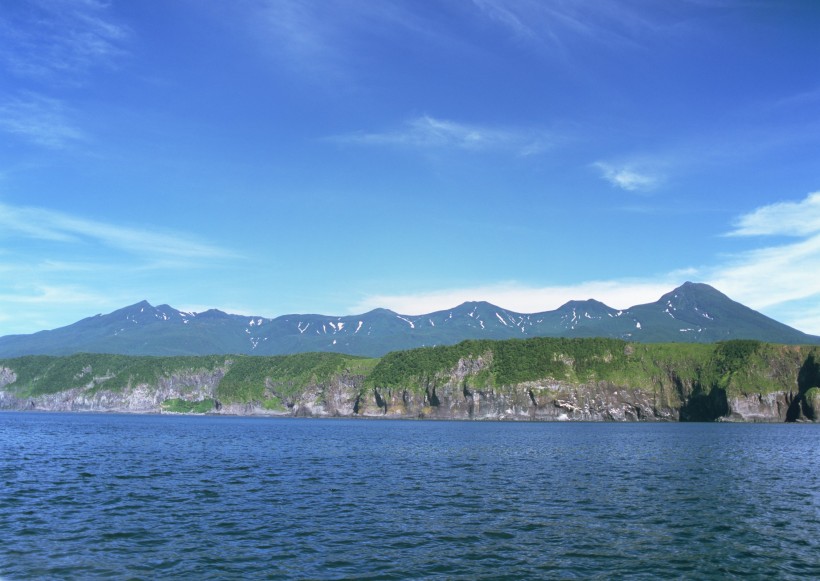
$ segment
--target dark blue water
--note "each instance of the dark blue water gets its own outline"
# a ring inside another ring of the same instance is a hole
[[[460,579],[518,577],[563,578],[802,578],[820,576],[820,425],[494,423],[278,419],[2,413],[0,417],[0,576],[4,578],[368,578],[372,579],[435,578]]]

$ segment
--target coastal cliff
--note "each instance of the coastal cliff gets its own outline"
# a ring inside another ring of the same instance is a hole
[[[277,356],[136,357],[90,354],[61,357],[32,356],[0,361],[0,409],[140,413],[194,413],[318,417],[417,418],[475,420],[608,421],[714,421],[775,422],[820,420],[820,351],[817,347],[772,345],[753,341],[733,341],[709,345],[647,345],[607,339],[533,339],[505,341],[470,341],[451,346],[393,352],[378,360],[326,353]]]

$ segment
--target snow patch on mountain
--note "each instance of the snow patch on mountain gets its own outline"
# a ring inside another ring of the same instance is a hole
[[[415,328],[415,324],[410,320],[399,315],[396,315],[396,317],[408,323],[411,329],[413,329]]]

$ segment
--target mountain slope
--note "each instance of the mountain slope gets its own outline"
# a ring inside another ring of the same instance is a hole
[[[655,303],[632,307],[629,311],[642,326],[641,332],[633,332],[632,339],[650,342],[665,341],[667,336],[660,330],[668,327],[677,328],[681,336],[679,341],[689,341],[685,336],[692,336],[692,342],[712,342],[739,338],[764,340],[774,343],[816,343],[819,338],[806,335],[734,301],[709,285],[688,282],[680,287],[664,295]]]
[[[685,342],[706,343],[730,339],[752,339],[783,344],[819,344],[820,338],[802,333],[738,303],[708,285],[688,282],[653,302],[618,311],[596,300],[571,301],[552,311],[530,314],[516,313],[485,302],[468,302],[451,309],[416,316],[402,315],[386,309],[378,309],[359,315],[337,317],[314,314],[294,314],[271,318],[233,315],[216,310],[194,313],[179,311],[167,305],[153,306],[144,301],[105,315],[97,315],[58,329],[31,334],[0,337],[0,358],[33,354],[63,355],[80,352],[112,353],[138,355],[176,355],[237,354],[275,355],[314,351],[321,351],[368,356],[381,356],[388,352],[425,346],[454,344],[467,339],[502,339],[536,337],[608,337],[644,342]]]

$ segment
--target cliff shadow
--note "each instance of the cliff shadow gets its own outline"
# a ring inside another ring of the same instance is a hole
[[[386,399],[382,397],[378,390],[374,388],[374,395],[377,407],[381,408],[386,415],[388,409],[388,405]]]
[[[809,410],[806,400],[806,392],[813,387],[820,385],[820,365],[817,361],[814,354],[810,354],[799,370],[797,379],[798,391],[797,395],[790,404],[786,416],[786,422],[795,422],[802,418],[815,419],[815,415],[814,410]]]
[[[680,409],[680,413],[679,417],[681,422],[713,422],[720,418],[729,415],[729,407],[728,400],[725,389],[714,387],[708,392],[703,391],[699,385],[686,400]]]

